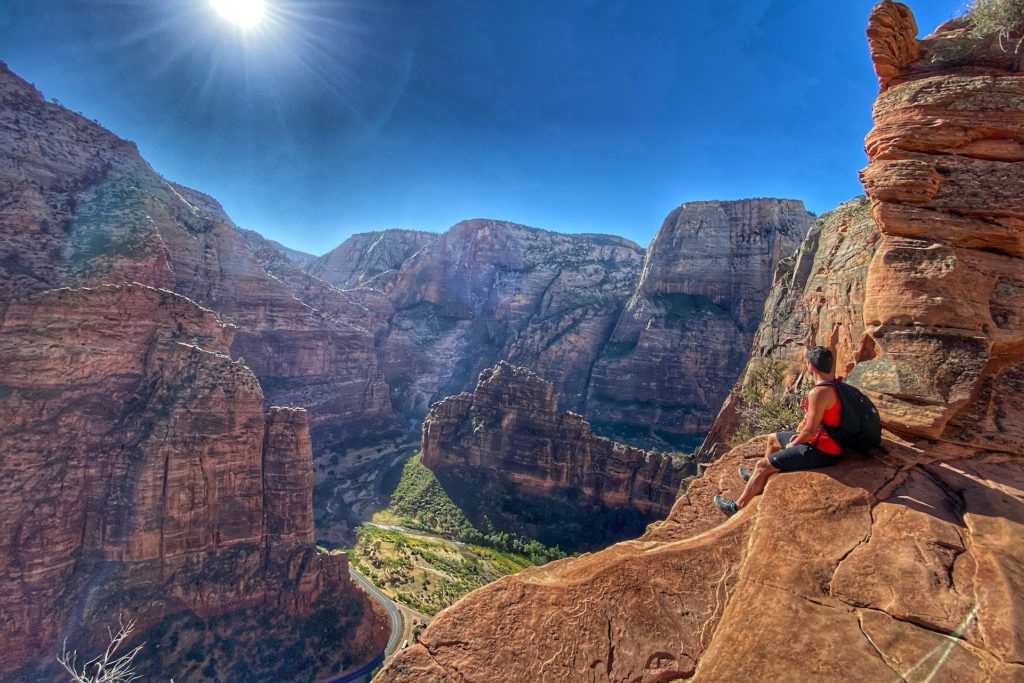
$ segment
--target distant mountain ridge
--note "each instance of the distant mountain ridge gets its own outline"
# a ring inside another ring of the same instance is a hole
[[[643,445],[690,448],[702,438],[746,357],[776,263],[799,244],[813,218],[800,201],[768,199],[687,203],[673,210],[647,250],[622,237],[590,233],[566,234],[489,219],[464,220],[442,234],[395,229],[355,235],[302,270],[337,287],[372,311],[380,358],[396,409],[413,420],[421,417],[433,401],[472,387],[479,372],[501,359],[533,369],[553,384],[561,407],[585,413],[602,433]]]

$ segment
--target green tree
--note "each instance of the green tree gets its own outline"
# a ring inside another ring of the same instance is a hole
[[[803,416],[799,392],[784,381],[786,367],[783,362],[776,360],[765,360],[752,368],[738,394],[740,421],[736,431],[729,442],[730,447],[734,447],[760,434],[794,429]]]
[[[978,37],[982,37],[994,34],[998,34],[1000,47],[1005,51],[1009,51],[1011,47],[1015,53],[1020,51],[1024,40],[1024,0],[972,0],[967,15],[972,24],[971,35]]]

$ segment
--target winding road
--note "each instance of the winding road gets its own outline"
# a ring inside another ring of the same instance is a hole
[[[368,593],[385,607],[391,621],[391,633],[384,652],[384,658],[388,657],[398,648],[404,629],[404,620],[402,612],[392,600],[355,569],[350,566],[349,571],[353,579]]]

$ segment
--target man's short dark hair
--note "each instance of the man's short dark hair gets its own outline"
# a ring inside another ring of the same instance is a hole
[[[832,352],[826,347],[822,346],[816,346],[807,351],[807,361],[820,372],[825,373],[831,373],[834,366],[834,360]]]

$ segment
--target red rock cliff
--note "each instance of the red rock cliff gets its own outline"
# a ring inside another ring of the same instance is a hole
[[[909,9],[886,1],[872,11],[868,39],[883,89],[874,111],[876,126],[868,138],[870,164],[863,177],[879,235],[867,271],[850,285],[864,292],[860,321],[850,321],[862,338],[845,340],[845,349],[859,361],[850,377],[876,395],[887,427],[900,435],[869,457],[852,455],[828,470],[777,475],[751,506],[727,521],[709,504],[712,493],[738,494],[743,483],[734,470],[757,459],[764,444],[756,440],[721,457],[677,502],[668,518],[640,538],[597,553],[524,571],[471,594],[435,619],[418,644],[401,654],[381,675],[382,681],[513,680],[904,680],[1003,680],[1024,678],[1024,553],[1018,540],[1024,536],[1024,394],[1020,287],[1024,209],[1020,206],[1024,136],[1024,83],[1013,57],[993,50],[993,41],[968,39],[957,21],[919,42]],[[803,327],[843,318],[852,308],[829,301],[827,272],[815,271],[800,280],[819,279],[823,286],[820,313],[807,308],[810,293],[802,283],[772,305],[792,309]],[[840,242],[834,232],[851,223],[836,216],[822,224],[818,246]],[[816,253],[811,268],[831,262],[831,254]]]
[[[552,385],[526,369],[503,362],[481,373],[474,392],[451,397],[434,404],[422,427],[422,463],[436,472],[441,479],[479,478],[492,486],[496,481],[511,487],[513,498],[537,498],[551,503],[568,495],[577,509],[587,516],[594,504],[634,511],[648,521],[661,517],[671,508],[683,479],[696,471],[687,459],[625,446],[594,435],[582,417],[572,412],[559,413]],[[555,536],[551,530],[536,529],[530,535]],[[558,541],[565,546],[568,539]],[[558,526],[569,523],[563,519]]]
[[[174,612],[188,611],[199,616],[228,615],[258,606],[274,614],[308,615],[320,596],[328,594],[360,604],[373,625],[349,651],[370,657],[383,636],[382,621],[348,580],[344,557],[319,554],[314,547],[310,483],[312,458],[306,411],[275,408],[264,414],[264,396],[252,371],[227,356],[234,328],[223,326],[213,312],[168,291],[133,284],[47,291],[8,304],[0,327],[0,592],[6,597],[0,609],[0,673],[52,663],[60,638],[72,632],[94,635],[124,612],[146,628]]]
[[[768,293],[776,264],[793,251],[804,237],[813,218],[799,201],[772,199],[696,202],[682,205],[669,214],[648,249],[640,282],[594,368],[588,391],[586,414],[596,425],[613,425],[612,429],[656,433],[672,442],[689,444],[706,433],[730,386],[742,369]]]
[[[377,430],[391,415],[389,396],[374,349],[373,333],[351,321],[361,321],[360,309],[337,294],[328,296],[307,276],[312,303],[324,306],[322,311],[295,298],[302,288],[269,275],[218,203],[208,196],[164,180],[140,157],[134,144],[120,139],[94,122],[45,100],[35,89],[0,64],[0,186],[5,197],[0,215],[0,308],[16,294],[61,286],[79,287],[132,281],[173,290],[215,311],[238,327],[231,346],[232,357],[243,356],[262,383],[269,403],[308,407],[319,450],[364,432],[363,424]]]

